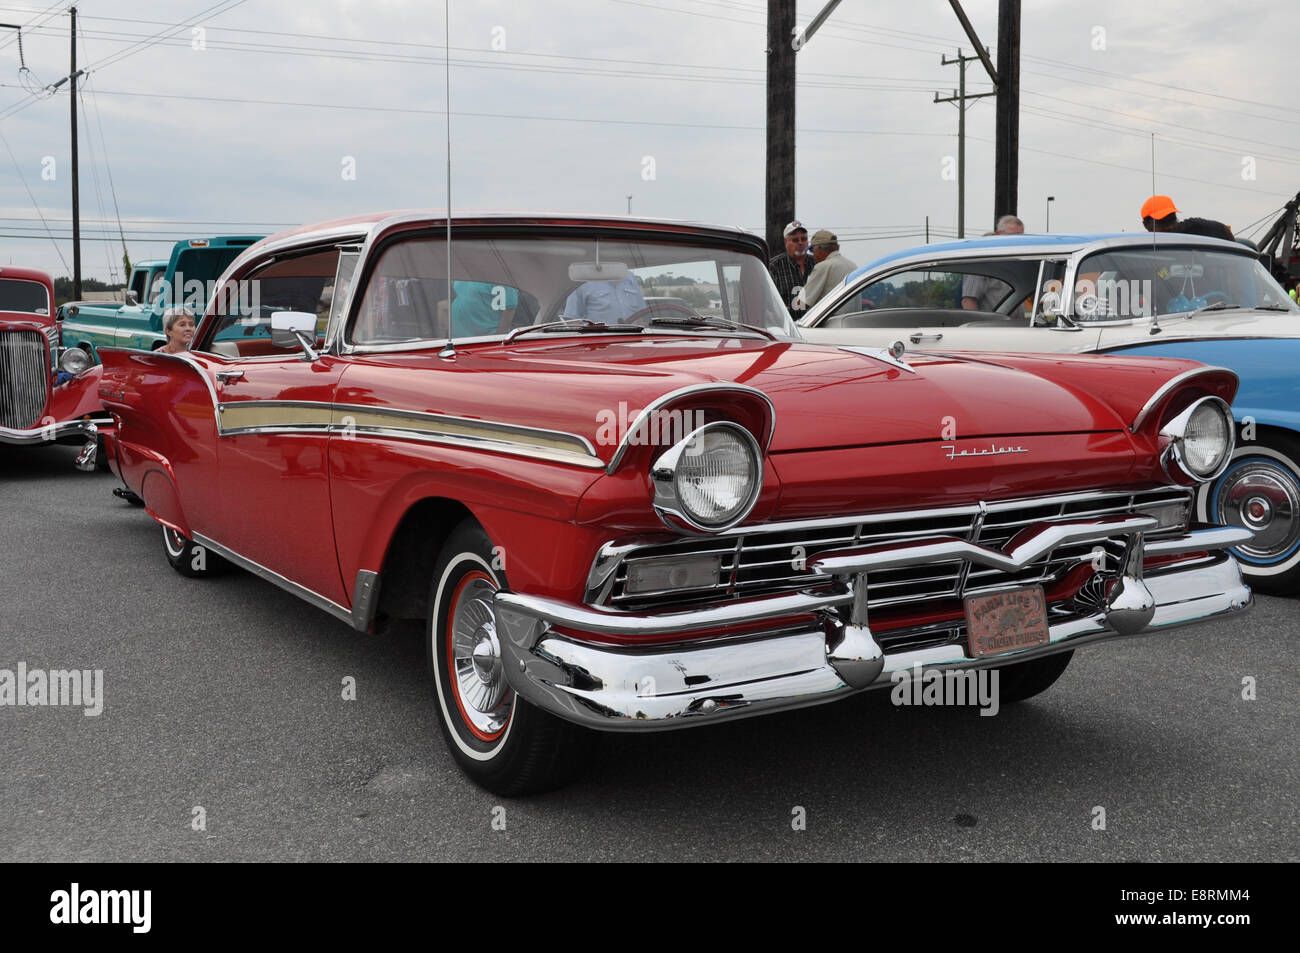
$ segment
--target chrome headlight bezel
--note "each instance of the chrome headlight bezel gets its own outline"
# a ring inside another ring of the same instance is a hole
[[[698,428],[658,457],[651,466],[650,476],[654,492],[653,506],[660,519],[672,530],[696,534],[712,534],[731,528],[746,518],[754,507],[761,491],[763,479],[763,456],[757,441],[747,429],[729,421],[715,421]],[[708,433],[724,432],[738,440],[747,457],[749,466],[748,486],[740,504],[724,520],[711,522],[692,511],[684,500],[679,488],[679,481],[687,471],[683,466],[694,455],[687,452]]]
[[[1235,446],[1235,422],[1228,404],[1219,397],[1207,396],[1195,401],[1161,427],[1160,436],[1168,441],[1161,455],[1161,462],[1166,474],[1180,482],[1189,480],[1198,484],[1214,480],[1226,470],[1231,460]],[[1216,464],[1207,470],[1197,470],[1189,461],[1185,443],[1188,430],[1194,417],[1209,412],[1218,413],[1223,419],[1226,436],[1224,449]]]
[[[58,369],[75,377],[86,372],[94,363],[89,354],[84,350],[78,347],[63,348],[58,358]]]

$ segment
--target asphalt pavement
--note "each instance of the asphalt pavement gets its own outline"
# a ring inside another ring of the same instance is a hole
[[[456,768],[438,731],[420,627],[407,626],[385,636],[365,636],[243,571],[208,580],[184,579],[166,565],[159,529],[144,512],[112,497],[113,477],[74,471],[75,448],[0,448],[0,669],[103,670],[102,713],[88,716],[78,707],[0,705],[0,861],[393,860],[842,860],[1295,861],[1300,858],[1300,820],[1297,816],[1300,600],[1260,597],[1251,613],[1173,634],[1080,650],[1060,682],[1039,697],[982,718],[975,709],[896,707],[882,691],[826,706],[698,730],[605,739],[588,775],[562,792],[508,801],[475,788]],[[1249,677],[1256,697],[1242,698]]]

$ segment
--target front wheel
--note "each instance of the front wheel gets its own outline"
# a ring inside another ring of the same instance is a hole
[[[170,527],[162,526],[163,538],[166,558],[173,569],[184,576],[194,578],[203,578],[222,572],[228,565],[225,560],[201,545],[194,542]]]
[[[533,706],[514,692],[506,677],[493,595],[506,587],[505,573],[496,567],[491,542],[475,521],[465,520],[452,532],[435,566],[430,597],[431,611],[427,635],[428,659],[435,683],[440,726],[455,761],[472,780],[493,793],[508,796],[540,793],[567,784],[585,764],[591,734]]]
[[[1238,560],[1247,582],[1256,590],[1278,595],[1294,595],[1300,588],[1300,442],[1290,435],[1274,434],[1261,440],[1239,444],[1226,471],[1198,496],[1198,517],[1209,522],[1243,527],[1256,532],[1253,539],[1230,550]]]

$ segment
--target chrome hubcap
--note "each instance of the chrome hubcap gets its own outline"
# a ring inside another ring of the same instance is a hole
[[[1273,559],[1289,551],[1300,541],[1300,485],[1292,474],[1276,465],[1260,462],[1246,465],[1232,472],[1218,496],[1217,515],[1219,522],[1243,527],[1256,532],[1255,538],[1237,547],[1243,555],[1258,559]]]
[[[492,598],[496,588],[487,580],[473,579],[466,585],[454,610],[451,626],[453,674],[466,717],[480,733],[491,734],[498,732],[508,721],[512,702],[508,682],[504,676]]]

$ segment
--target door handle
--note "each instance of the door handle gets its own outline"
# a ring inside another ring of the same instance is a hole
[[[942,339],[943,333],[928,334],[920,332],[910,335],[910,340],[913,344],[917,344],[923,341],[929,340],[938,341]]]
[[[215,375],[218,381],[225,384],[229,384],[243,379],[245,374],[244,370],[221,371]]]

